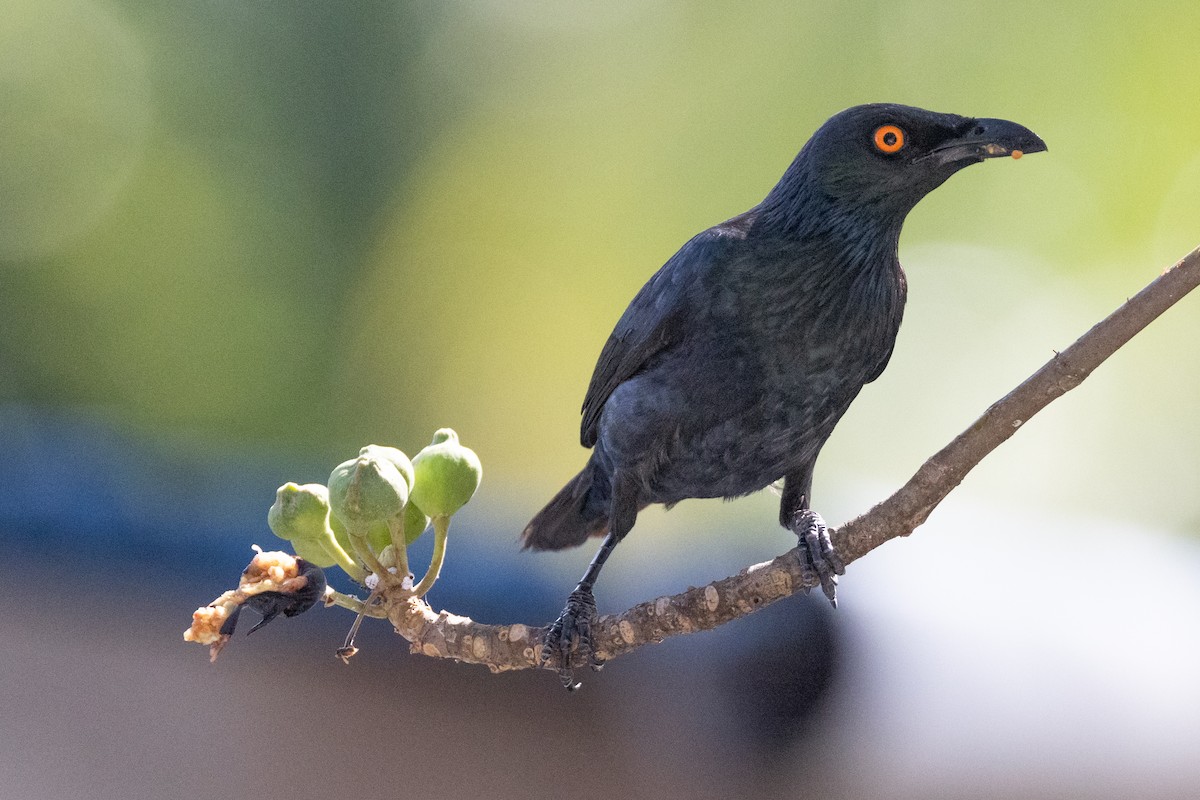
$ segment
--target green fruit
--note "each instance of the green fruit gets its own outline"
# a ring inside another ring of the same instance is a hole
[[[331,518],[327,487],[317,484],[298,485],[290,482],[278,489],[275,502],[268,513],[268,524],[276,535],[291,542],[296,555],[323,568],[338,565],[358,580],[361,569],[348,553],[349,541],[343,548],[331,526],[335,519]]]
[[[282,539],[290,541],[294,550],[298,556],[324,569],[333,566],[339,562],[327,545],[332,542],[332,532],[329,528],[329,506],[327,488],[318,484],[300,485],[290,482],[278,488],[276,499],[268,513],[268,523],[273,532]]]
[[[365,456],[390,461],[404,477],[410,491],[414,483],[414,469],[412,463],[406,454],[397,448],[377,445],[367,445],[360,450],[360,457]]]
[[[404,517],[404,528],[406,545],[410,545],[420,537],[428,527],[430,519],[416,503],[410,499],[410,503],[406,506]]]
[[[348,553],[354,553],[355,551],[351,542],[345,525],[338,519],[336,515],[331,514],[330,519],[330,526],[336,541],[341,548]]]
[[[278,489],[276,499],[268,513],[268,523],[273,532],[281,538],[289,541],[321,539],[327,535],[330,509],[328,492],[325,486],[314,484],[299,485],[290,481]]]
[[[372,550],[376,553],[380,553],[386,547],[392,544],[392,539],[390,529],[388,523],[375,522],[370,525],[367,531],[367,540]]]
[[[411,545],[425,531],[429,524],[429,519],[410,498],[403,515],[403,520],[406,545]],[[377,553],[381,552],[384,548],[392,543],[391,532],[388,524],[376,522],[368,528],[367,539],[372,549]]]
[[[319,540],[292,540],[291,542],[295,555],[322,568],[329,568],[339,564],[338,560],[326,550]]]
[[[351,532],[364,531],[374,522],[384,522],[398,515],[407,503],[409,492],[408,483],[392,461],[374,454],[366,454],[345,462],[334,469],[328,481],[329,501],[333,513]]]
[[[413,461],[416,480],[412,492],[413,502],[426,514],[434,518],[451,516],[470,500],[480,484],[482,472],[480,461],[474,451],[461,445],[457,435],[452,429],[444,428],[436,432],[432,443],[417,454]]]

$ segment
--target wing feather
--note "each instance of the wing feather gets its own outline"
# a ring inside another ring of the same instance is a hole
[[[605,403],[619,385],[639,373],[656,356],[674,346],[686,336],[693,299],[700,290],[697,284],[721,259],[723,250],[732,242],[741,240],[740,230],[731,229],[727,223],[699,234],[682,247],[639,291],[618,322],[603,348],[592,377],[582,406],[581,443],[586,447],[594,446],[598,438],[600,419]]]

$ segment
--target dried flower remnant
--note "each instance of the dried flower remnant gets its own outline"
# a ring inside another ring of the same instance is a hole
[[[227,591],[207,606],[195,610],[191,627],[184,632],[184,640],[210,645],[210,661],[215,661],[234,633],[243,606],[249,606],[262,615],[262,619],[249,630],[250,634],[281,614],[290,617],[308,610],[326,593],[326,583],[323,571],[319,566],[281,551],[263,551],[256,546],[257,554],[243,572],[236,590]]]

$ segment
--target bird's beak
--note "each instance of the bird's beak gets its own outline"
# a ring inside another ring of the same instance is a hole
[[[1008,156],[1020,158],[1022,154],[1046,151],[1047,147],[1042,139],[1025,127],[1010,121],[999,119],[982,118],[976,120],[967,133],[950,139],[935,147],[925,158],[933,159],[940,165],[957,164],[961,162],[978,162],[988,158]]]

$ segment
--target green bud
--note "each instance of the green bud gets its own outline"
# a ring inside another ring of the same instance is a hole
[[[416,479],[412,492],[412,500],[426,514],[434,518],[451,516],[470,500],[480,484],[482,471],[480,462],[474,451],[461,445],[457,435],[452,429],[444,428],[435,433],[432,444],[424,448],[413,460]]]
[[[329,568],[339,564],[338,560],[317,540],[292,540],[291,544],[296,556],[323,568]]]
[[[333,532],[335,540],[347,553],[355,553],[354,549],[349,537],[346,527],[336,515],[331,514],[330,519],[330,526]]]
[[[413,485],[415,477],[412,463],[406,454],[397,448],[377,445],[367,445],[360,450],[360,457],[366,457],[389,461],[393,464],[404,478],[410,491]]]
[[[404,510],[403,521],[406,545],[412,544],[428,527],[430,520],[415,503],[410,499]],[[376,522],[369,527],[367,534],[368,541],[372,549],[378,554],[382,549],[392,543],[391,532],[388,524]]]
[[[296,555],[323,568],[331,567],[338,563],[328,546],[326,539],[333,539],[328,525],[329,511],[327,487],[317,484],[298,485],[290,482],[278,488],[275,502],[268,512],[268,523],[273,532],[280,538],[291,542]]]
[[[330,508],[328,491],[325,486],[314,484],[299,485],[290,481],[278,489],[276,499],[268,513],[268,523],[272,531],[281,538],[289,541],[321,539],[327,535]]]
[[[399,514],[407,502],[409,494],[408,483],[391,460],[368,454],[345,462],[334,469],[329,478],[329,500],[333,513],[350,531],[363,530],[376,522],[385,522]]]
[[[406,545],[410,545],[422,535],[429,525],[430,519],[416,503],[410,499],[409,503],[406,507],[404,517],[404,528]]]
[[[381,522],[374,522],[369,527],[367,531],[367,540],[371,548],[374,552],[379,553],[386,547],[392,544],[391,532],[388,524]]]
[[[297,556],[323,568],[339,565],[354,578],[360,579],[361,569],[348,554],[349,541],[343,547],[332,528],[333,519],[330,514],[329,495],[326,487],[318,484],[299,485],[289,482],[278,489],[275,502],[268,512],[268,523],[275,535],[290,541]]]

